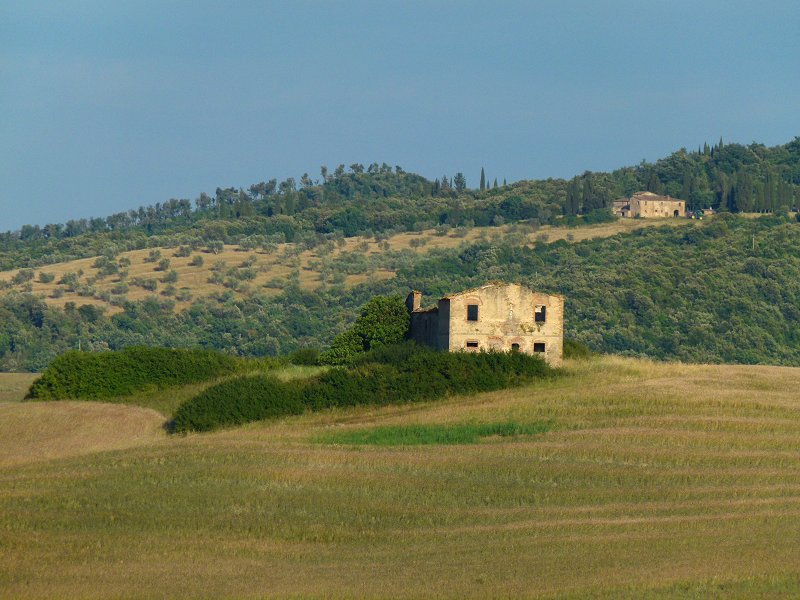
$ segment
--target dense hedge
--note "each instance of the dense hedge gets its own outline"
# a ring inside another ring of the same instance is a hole
[[[27,398],[38,399],[101,399],[129,394],[152,387],[159,388],[196,382],[235,372],[238,363],[235,358],[214,351],[141,347],[134,347],[115,352],[69,352],[56,358],[33,384]]]
[[[314,385],[310,385],[305,392],[306,404],[312,409],[363,404],[384,404],[425,400],[441,397],[448,393],[474,393],[511,387],[527,380],[546,375],[550,370],[541,358],[521,353],[482,352],[478,353],[457,352],[453,353],[436,351],[409,343],[377,348],[363,356],[352,369],[335,369],[320,375]]]
[[[304,410],[301,386],[294,382],[286,383],[267,375],[241,377],[223,382],[209,388],[189,401],[182,404],[176,412],[173,424],[174,431],[204,431],[226,426],[236,425],[252,421],[300,413]]]
[[[283,383],[267,376],[238,378],[215,386],[183,404],[176,413],[174,431],[203,431],[240,423],[285,415],[297,414],[305,409],[313,410],[360,405],[379,405],[437,399],[449,393],[472,393],[512,387],[553,372],[541,358],[520,353],[453,353],[439,352],[408,343],[381,347],[366,354],[351,368],[334,368],[314,378],[299,382]]]

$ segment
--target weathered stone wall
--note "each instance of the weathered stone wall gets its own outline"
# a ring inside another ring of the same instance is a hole
[[[685,205],[685,201],[673,199],[665,197],[657,197],[657,199],[639,199],[634,196],[630,202],[630,209],[629,216],[634,217],[649,218],[678,217],[682,218],[686,216]]]
[[[534,354],[537,344],[544,344],[544,357],[553,367],[561,364],[563,349],[563,298],[534,292],[520,285],[491,285],[449,296],[449,351],[491,349],[510,351],[516,343],[518,351]],[[469,304],[478,306],[478,321],[468,321],[467,314]],[[545,308],[545,322],[535,322],[535,311]]]

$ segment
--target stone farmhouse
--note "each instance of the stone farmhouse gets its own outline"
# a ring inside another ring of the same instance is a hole
[[[414,341],[437,349],[451,351],[478,351],[482,350],[517,351],[533,354],[541,354],[550,365],[559,366],[562,360],[563,344],[563,316],[564,300],[562,296],[537,293],[521,285],[495,282],[476,288],[455,293],[440,299],[435,307],[421,308],[422,293],[414,290],[407,296],[406,305],[411,317],[410,336]]]
[[[613,202],[613,211],[616,216],[628,218],[638,217],[643,218],[670,217],[686,217],[686,201],[647,192],[637,192],[629,198],[621,198]]]

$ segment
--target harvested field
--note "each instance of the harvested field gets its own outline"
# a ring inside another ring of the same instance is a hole
[[[796,387],[800,368],[666,364],[615,358],[568,364],[569,376],[523,388],[423,404],[333,410],[209,434],[165,439],[156,435],[145,446],[5,467],[0,475],[0,596],[33,598],[166,597],[354,597],[739,598],[800,596],[800,454],[800,399]],[[488,436],[476,442],[420,445],[360,444],[342,433],[418,425],[424,433],[462,428],[474,433],[487,424],[513,422],[521,426],[547,422],[549,426],[519,437]],[[350,443],[323,443],[325,436]]]

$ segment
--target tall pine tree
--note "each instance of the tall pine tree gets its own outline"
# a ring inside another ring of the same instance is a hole
[[[483,192],[486,188],[486,182],[484,169],[483,167],[481,168],[479,189]]]

